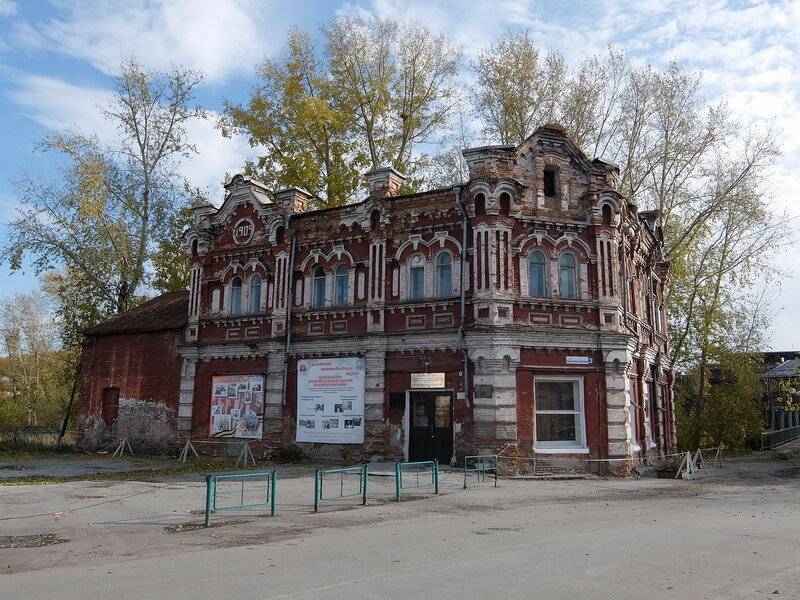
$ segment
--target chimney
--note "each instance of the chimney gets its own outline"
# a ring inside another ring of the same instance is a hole
[[[405,176],[392,167],[383,167],[366,172],[364,176],[367,182],[370,192],[370,197],[383,198],[396,196],[400,188],[405,180]]]
[[[310,193],[302,188],[296,187],[291,187],[274,192],[275,199],[281,211],[287,214],[294,214],[306,212],[309,208],[310,201],[313,197]]]

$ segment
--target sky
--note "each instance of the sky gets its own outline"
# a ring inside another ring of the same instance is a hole
[[[466,62],[504,31],[528,29],[540,48],[559,51],[571,64],[613,45],[626,51],[634,62],[660,67],[674,59],[703,73],[703,91],[711,103],[723,98],[739,122],[758,128],[773,124],[779,128],[783,152],[770,176],[769,203],[776,211],[789,213],[793,237],[775,260],[785,278],[770,294],[774,318],[767,345],[774,350],[800,349],[800,193],[792,175],[800,171],[800,0],[640,0],[502,0],[469,2],[465,0],[377,0],[347,3],[318,0],[181,0],[159,1],[0,0],[0,224],[10,221],[18,204],[14,181],[24,169],[52,173],[52,162],[36,150],[37,140],[49,130],[79,127],[107,138],[114,134],[96,111],[109,97],[112,75],[122,60],[133,57],[148,68],[163,69],[175,63],[192,67],[206,74],[196,100],[209,110],[207,118],[193,121],[188,130],[200,153],[181,166],[182,174],[219,203],[225,173],[235,173],[254,152],[243,138],[224,139],[214,125],[224,101],[244,102],[255,82],[254,67],[261,60],[280,51],[290,28],[301,28],[313,32],[339,13],[353,10],[400,19],[416,19],[449,36],[461,47]],[[34,272],[10,272],[7,265],[0,265],[0,296],[38,286]],[[0,244],[8,231],[0,225]]]

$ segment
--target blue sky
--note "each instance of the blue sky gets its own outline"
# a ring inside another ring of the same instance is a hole
[[[545,1],[525,0],[478,1],[378,0],[349,3],[315,1],[225,0],[185,0],[132,2],[0,0],[0,223],[9,221],[17,203],[13,181],[21,169],[49,169],[49,159],[33,152],[36,141],[46,129],[76,126],[108,136],[112,134],[97,115],[96,106],[104,102],[110,86],[109,76],[123,59],[132,56],[149,67],[162,68],[173,62],[193,66],[207,75],[197,100],[211,111],[210,118],[193,124],[189,130],[201,154],[182,166],[184,174],[196,185],[207,188],[213,199],[219,199],[223,174],[236,171],[253,152],[243,139],[223,139],[214,128],[214,111],[220,110],[224,99],[244,101],[253,83],[253,67],[258,61],[280,49],[290,26],[315,30],[339,11],[360,10],[378,15],[417,19],[450,36],[462,47],[466,61],[504,30],[528,28],[541,47],[560,51],[572,63],[613,44],[627,51],[634,61],[660,66],[673,58],[704,73],[704,90],[711,101],[724,97],[737,119],[759,128],[773,121],[782,131],[783,153],[771,177],[770,201],[776,209],[800,218],[800,194],[792,176],[800,170],[800,0],[764,1],[602,0]],[[774,349],[800,348],[800,248],[797,243],[780,254],[778,267],[788,275],[773,295],[772,305],[776,315],[770,346]],[[32,272],[10,274],[6,265],[0,266],[0,295],[38,285]]]

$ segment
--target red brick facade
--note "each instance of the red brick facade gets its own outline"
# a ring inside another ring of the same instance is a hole
[[[452,436],[452,456],[491,451],[517,456],[520,466],[534,457],[626,460],[636,456],[662,454],[675,447],[665,307],[668,279],[656,213],[640,213],[614,190],[618,169],[587,157],[554,126],[541,128],[520,146],[492,146],[464,151],[471,179],[458,187],[408,195],[396,195],[403,176],[389,168],[367,173],[371,196],[362,201],[334,209],[309,211],[310,194],[295,188],[273,193],[257,182],[237,175],[229,184],[222,207],[202,206],[195,211],[195,226],[185,236],[192,263],[187,326],[181,349],[181,382],[164,382],[180,394],[177,423],[180,436],[207,436],[212,376],[226,374],[264,374],[265,399],[263,445],[266,452],[287,450],[345,461],[408,457],[412,429],[426,422],[420,394],[412,391],[412,373],[444,374],[436,405]],[[366,364],[364,444],[297,443],[297,360],[317,357],[362,357]],[[451,398],[450,418],[444,412],[444,396]]]

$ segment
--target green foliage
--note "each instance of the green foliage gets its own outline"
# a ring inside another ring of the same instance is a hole
[[[189,286],[189,261],[184,242],[183,235],[186,229],[193,225],[193,210],[196,206],[209,202],[200,189],[189,189],[187,185],[185,204],[177,210],[173,212],[168,222],[165,234],[156,241],[156,249],[151,259],[152,266],[154,271],[151,286],[160,293],[184,290]]]
[[[0,302],[0,344],[4,355],[0,360],[0,424],[6,428],[25,426],[47,426],[54,427],[60,425],[70,394],[78,357],[77,352],[59,349],[58,336],[58,324],[44,295],[35,293],[19,293]]]
[[[567,80],[567,70],[565,61],[557,52],[551,52],[543,55],[535,44],[528,31],[517,34],[505,33],[493,44],[483,49],[471,67],[477,79],[473,94],[476,112],[482,117],[487,135],[505,144],[519,144],[529,136],[538,126],[555,120],[559,104],[565,96],[564,91]]]
[[[740,353],[723,352],[711,372],[711,376],[701,377],[697,368],[684,375],[676,382],[675,391],[678,431],[678,445],[680,449],[695,449],[699,447],[720,446],[732,450],[740,450],[757,446],[762,426],[761,402],[763,391],[760,378],[761,364],[759,355]],[[701,379],[708,382],[702,398],[697,395],[698,386]]]
[[[259,83],[246,105],[227,104],[220,124],[224,134],[241,132],[264,153],[255,163],[246,165],[246,172],[277,188],[296,186],[309,190],[319,208],[338,206],[350,201],[363,190],[362,173],[367,169],[391,165],[407,175],[406,192],[423,181],[419,175],[423,168],[414,152],[416,146],[433,138],[445,124],[453,93],[452,80],[456,74],[459,54],[445,37],[434,35],[427,27],[417,24],[400,24],[384,19],[369,19],[359,16],[341,16],[322,29],[324,45],[316,47],[308,33],[296,30],[290,31],[284,53],[279,59],[268,59],[257,68]]]
[[[160,241],[171,236],[184,191],[175,169],[181,158],[194,151],[185,131],[186,123],[203,112],[191,106],[191,96],[201,77],[192,71],[176,69],[168,73],[148,72],[132,62],[124,63],[114,80],[115,92],[109,105],[100,112],[119,131],[116,140],[102,143],[96,136],[76,131],[46,134],[39,147],[59,159],[59,176],[48,182],[38,173],[25,173],[17,183],[21,204],[9,227],[10,233],[0,255],[13,269],[21,269],[23,258],[27,258],[44,281],[45,288],[58,305],[57,312],[64,325],[64,342],[67,347],[78,347],[82,329],[111,314],[126,311],[141,301],[152,275],[152,260]]]

